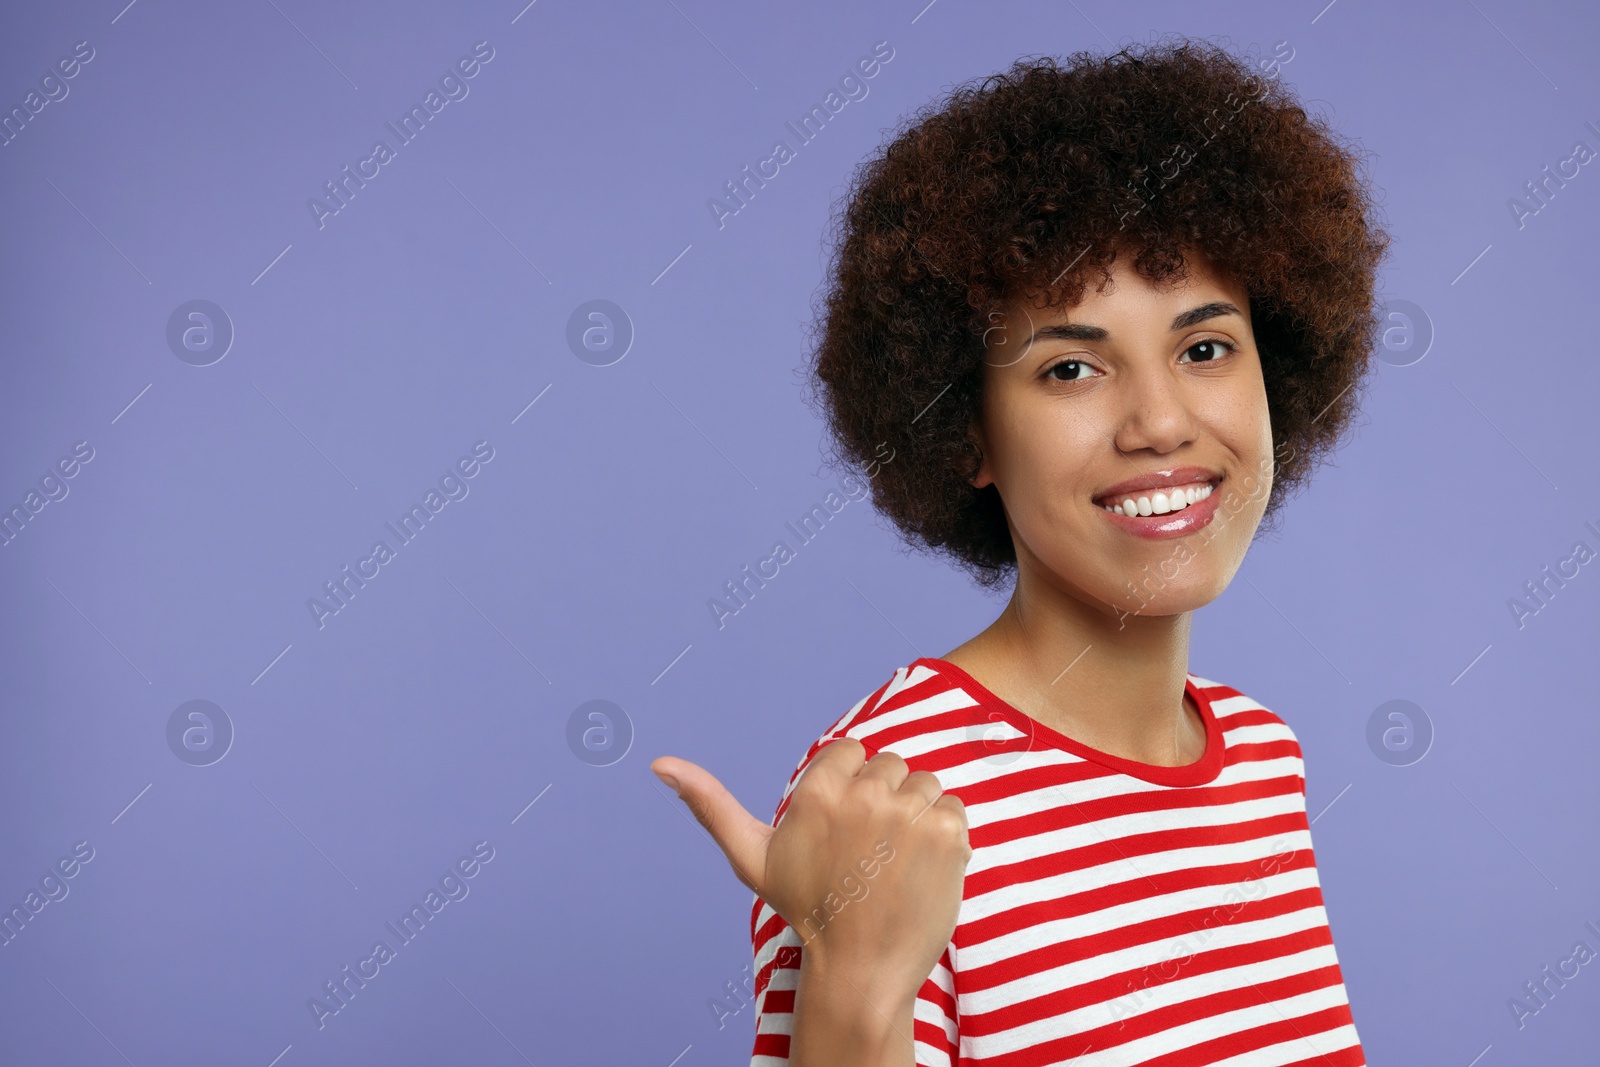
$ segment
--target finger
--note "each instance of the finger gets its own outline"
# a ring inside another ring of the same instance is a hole
[[[919,770],[910,773],[900,787],[899,791],[903,794],[915,795],[921,802],[921,807],[931,806],[942,794],[942,787],[936,776],[931,772]]]
[[[671,756],[662,756],[652,762],[651,769],[660,776],[677,780],[676,791],[690,811],[715,841],[741,882],[758,894],[762,895],[767,847],[776,829],[750,814],[714,775],[694,763]]]
[[[835,778],[846,783],[857,775],[866,761],[866,748],[858,739],[845,736],[830,741],[819,749],[806,764],[802,777],[814,774],[816,778]]]
[[[933,806],[945,808],[954,811],[959,817],[964,834],[970,830],[963,802],[953,794],[946,793],[942,795],[935,801]]]
[[[908,777],[909,770],[906,761],[897,754],[889,751],[881,751],[868,760],[858,777],[872,776],[881,778],[893,789],[898,790]]]

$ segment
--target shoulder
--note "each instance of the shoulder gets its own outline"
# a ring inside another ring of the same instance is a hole
[[[1290,760],[1303,783],[1303,754],[1297,736],[1288,722],[1279,714],[1239,689],[1190,672],[1189,677],[1199,695],[1206,701],[1224,736],[1231,762],[1252,759],[1260,760],[1278,758]]]
[[[790,777],[771,825],[776,825],[787,806],[788,798],[812,759],[829,744],[847,736],[861,742],[869,759],[882,750],[894,751],[908,759],[917,749],[916,739],[943,728],[964,729],[966,717],[961,712],[976,707],[977,702],[930,661],[920,658],[900,667],[836,719],[804,752]]]

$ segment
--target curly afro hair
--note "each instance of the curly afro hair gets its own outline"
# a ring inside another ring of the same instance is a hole
[[[1051,57],[1020,61],[917,111],[878,154],[861,164],[832,218],[833,259],[813,330],[812,401],[820,395],[836,464],[869,472],[873,501],[911,543],[948,554],[991,589],[1015,572],[1016,556],[997,489],[969,485],[981,458],[969,432],[979,411],[984,331],[1010,301],[1025,293],[1077,305],[1093,272],[1106,279],[1120,249],[1152,283],[1186,275],[1185,250],[1199,250],[1245,288],[1262,366],[1278,465],[1264,523],[1334,447],[1355,415],[1380,328],[1374,277],[1389,243],[1360,172],[1361,158],[1318,118],[1308,117],[1265,60],[1257,67],[1213,44],[1182,39],[1112,54],[1074,53],[1064,67]]]

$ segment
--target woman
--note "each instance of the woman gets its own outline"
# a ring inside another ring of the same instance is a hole
[[[753,1062],[820,1064],[1364,1065],[1324,907],[1306,819],[1302,752],[1288,724],[1238,690],[1187,671],[1191,615],[1227,588],[1256,533],[1350,425],[1375,341],[1374,277],[1387,245],[1352,153],[1277,82],[1277,63],[1242,60],[1208,44],[1181,42],[1107,56],[1021,62],[925,112],[859,173],[848,200],[814,369],[838,451],[848,465],[872,471],[873,502],[915,543],[944,552],[988,587],[1015,579],[1010,602],[993,624],[941,658],[917,658],[837,720],[801,759],[770,825],[753,817],[702,767],[665,755],[651,765],[703,822],[752,891],[757,1020]]]

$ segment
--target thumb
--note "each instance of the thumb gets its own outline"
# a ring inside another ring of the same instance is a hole
[[[758,895],[762,895],[768,845],[776,829],[750,814],[714,775],[692,762],[669,756],[662,756],[651,762],[651,768],[668,786],[672,787],[719,847],[740,881]]]

